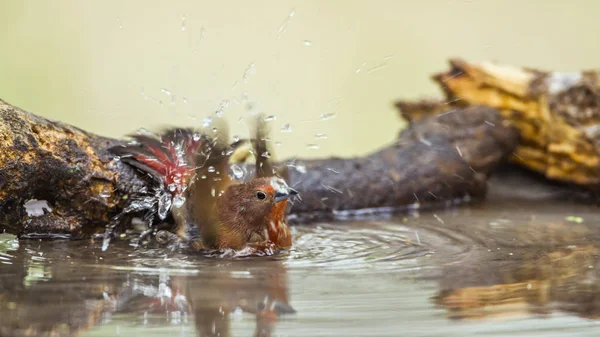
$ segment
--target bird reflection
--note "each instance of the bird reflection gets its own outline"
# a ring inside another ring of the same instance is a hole
[[[155,270],[129,268],[124,271],[107,264],[86,265],[83,261],[89,261],[88,256],[74,256],[72,243],[56,242],[44,253],[31,249],[41,247],[33,242],[23,242],[18,250],[2,255],[12,257],[16,263],[0,266],[0,336],[72,336],[102,325],[108,325],[122,317],[136,317],[143,326],[168,325],[188,325],[193,322],[199,336],[233,336],[230,325],[233,317],[252,315],[255,321],[254,336],[270,336],[274,330],[278,319],[283,315],[296,313],[289,301],[286,270],[280,261],[255,259],[236,260],[212,259],[196,274]],[[43,257],[44,263],[34,266],[37,257]],[[90,254],[88,250],[81,255]]]

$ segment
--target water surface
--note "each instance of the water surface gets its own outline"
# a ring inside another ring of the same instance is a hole
[[[165,250],[135,250],[125,242],[113,243],[107,252],[101,252],[101,242],[16,240],[8,235],[0,236],[0,336],[403,336],[597,336],[600,332],[600,291],[598,253],[600,215],[596,207],[557,202],[515,200],[475,205],[442,211],[370,220],[350,221],[294,227],[295,247],[289,252],[269,258],[211,258],[185,255]]]

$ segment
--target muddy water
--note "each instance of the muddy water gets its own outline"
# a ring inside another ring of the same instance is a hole
[[[124,242],[111,245],[107,252],[100,252],[101,243],[88,241],[17,241],[7,235],[1,236],[0,249],[0,336],[55,336],[70,335],[93,336],[474,336],[600,336],[600,290],[598,254],[600,239],[600,213],[596,207],[538,201],[515,200],[476,205],[451,210],[382,219],[320,224],[295,228],[295,248],[289,252],[272,258],[210,258],[184,255],[163,250],[135,251]]]

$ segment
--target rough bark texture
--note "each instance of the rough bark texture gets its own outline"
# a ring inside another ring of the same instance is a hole
[[[94,135],[68,125],[43,118],[22,110],[0,100],[0,231],[4,230],[13,233],[62,234],[78,236],[103,228],[130,192],[143,188],[145,182],[133,171],[120,162],[112,161],[106,149],[118,143],[118,141]],[[43,216],[29,217],[23,205],[29,199],[46,200],[53,211]]]
[[[292,217],[305,221],[312,219],[329,219],[346,211],[384,207],[401,208],[417,204],[423,206],[449,202],[465,197],[480,198],[485,195],[485,181],[487,172],[511,152],[517,137],[515,129],[503,125],[497,110],[485,108],[473,108],[444,116],[419,120],[401,134],[398,142],[368,156],[348,159],[297,160],[290,172],[290,183],[301,191],[302,200],[292,207]],[[32,235],[59,234],[76,237],[103,231],[110,219],[126,206],[131,195],[148,187],[149,181],[138,172],[125,164],[112,160],[106,149],[120,141],[98,136],[59,122],[50,121],[0,101],[0,229],[11,233]],[[28,215],[23,205],[30,199],[46,200],[52,210],[49,214],[33,217]]]
[[[461,108],[472,105],[483,105],[499,109],[503,117],[519,129],[521,140],[511,160],[530,169],[543,174],[550,179],[582,185],[593,190],[600,190],[600,128],[598,123],[600,119],[600,75],[598,71],[586,71],[570,73],[547,72],[486,62],[482,63],[471,63],[456,59],[450,61],[450,70],[432,77],[446,94],[446,100],[442,102],[427,101],[418,103],[400,102],[396,105],[403,111],[419,111],[413,115],[431,115],[446,111],[448,107]]]
[[[289,171],[291,183],[303,193],[301,203],[296,203],[292,209],[297,215],[342,216],[365,213],[365,208],[380,207],[398,207],[405,206],[430,207],[467,197],[483,198],[485,194],[487,174],[507,156],[511,153],[518,140],[517,130],[505,125],[495,109],[474,107],[450,114],[428,117],[416,120],[400,134],[398,141],[392,145],[367,156],[353,159],[332,158],[321,160],[299,161],[295,164],[296,170]],[[362,210],[357,213],[350,210]]]

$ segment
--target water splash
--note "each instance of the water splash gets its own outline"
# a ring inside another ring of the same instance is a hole
[[[160,219],[162,220],[166,219],[168,213],[171,208],[172,204],[172,197],[167,193],[163,193],[159,196],[158,203],[158,210],[157,212]]]
[[[173,206],[177,208],[182,207],[186,200],[181,194],[179,194],[175,196],[172,201]]]

